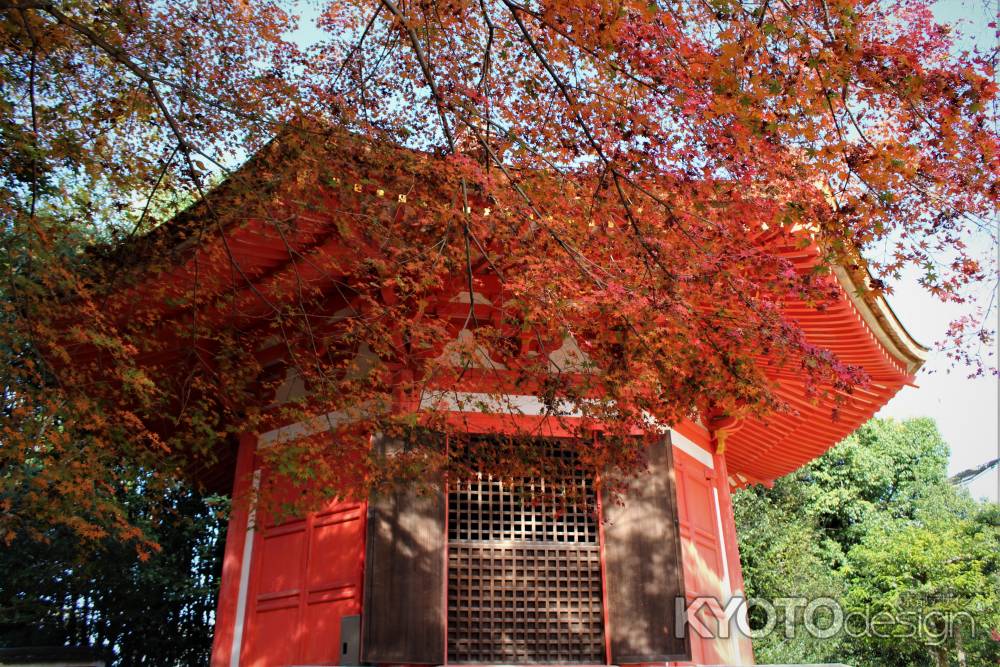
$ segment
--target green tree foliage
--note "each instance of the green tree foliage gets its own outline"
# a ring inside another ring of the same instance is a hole
[[[1000,645],[989,633],[1000,626],[1000,513],[996,505],[976,503],[946,480],[948,448],[931,419],[893,420],[874,419],[810,465],[776,482],[772,489],[752,488],[736,493],[734,503],[748,596],[773,600],[796,596],[840,599],[850,620],[847,631],[827,639],[817,639],[805,631],[800,610],[789,620],[794,630],[790,638],[781,632],[784,618],[779,619],[778,630],[754,642],[759,662],[803,662],[844,661],[859,667],[896,665],[995,664],[1000,655]],[[878,621],[877,632],[863,631],[861,618]],[[761,608],[751,608],[751,621],[763,623]]]
[[[879,624],[880,631],[869,636],[863,646],[870,657],[869,664],[891,664],[905,665],[933,663],[937,665],[996,664],[1000,656],[1000,647],[987,632],[1000,626],[1000,521],[995,507],[969,508],[952,515],[935,511],[914,522],[889,522],[874,527],[850,553],[850,561],[845,573],[848,584],[848,608],[866,611],[870,618],[894,619],[900,617],[900,611],[911,612],[901,622]]]
[[[122,477],[132,480],[118,500],[132,522],[159,545],[151,549],[147,538],[124,542],[112,532],[100,540],[86,539],[68,526],[46,524],[42,517],[34,534],[23,533],[9,544],[0,544],[0,647],[81,645],[104,649],[120,665],[207,665],[212,640],[215,604],[224,542],[226,502],[223,498],[203,495],[179,485],[151,494],[146,475],[122,471]],[[11,504],[16,512],[18,503],[15,497]]]

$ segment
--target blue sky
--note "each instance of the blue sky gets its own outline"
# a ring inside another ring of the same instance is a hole
[[[904,388],[878,415],[900,418],[926,416],[934,418],[952,449],[950,472],[955,473],[975,466],[1000,455],[1000,439],[998,435],[998,380],[993,376],[969,380],[963,368],[951,369],[941,354],[933,353],[917,379],[918,388]],[[966,311],[964,306],[943,304],[923,291],[916,282],[914,274],[894,284],[895,292],[889,299],[894,310],[907,328],[920,342],[929,345],[941,340],[949,322]],[[987,23],[997,20],[1000,7],[997,0],[939,0],[933,7],[939,21],[957,25],[964,36],[956,46],[966,49],[976,46],[984,52],[997,46],[996,32]],[[1000,501],[1000,469],[977,479],[969,488],[974,496]],[[990,301],[990,289],[972,295],[983,307]],[[997,257],[997,247],[986,241],[985,252]],[[995,328],[997,324],[997,310],[991,316]],[[994,217],[994,228],[1000,221]]]
[[[998,385],[996,376],[968,380],[965,368],[951,368],[941,354],[933,352],[916,380],[919,387],[904,387],[890,403],[879,412],[879,416],[902,418],[924,416],[933,417],[953,451],[949,469],[952,474],[975,466],[1000,455],[1000,441],[998,437]],[[896,292],[888,300],[910,333],[922,343],[929,345],[941,339],[950,321],[964,312],[962,306],[946,305],[924,292],[916,283],[915,279],[901,281],[895,285]],[[995,472],[979,478],[969,487],[974,496],[998,500],[998,476]]]

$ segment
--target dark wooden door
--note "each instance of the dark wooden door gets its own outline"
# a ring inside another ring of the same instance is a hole
[[[448,660],[453,663],[540,664],[603,664],[605,657],[601,567],[594,492],[590,480],[578,471],[558,481],[524,480],[513,484],[484,475],[455,485],[449,492],[448,591]]]
[[[676,622],[678,603],[684,604],[684,581],[672,458],[672,447],[668,436],[651,444],[647,451],[648,467],[647,472],[633,480],[620,505],[607,498],[604,504],[605,577],[608,596],[611,660],[615,664],[658,662],[690,659],[690,650],[686,634],[679,633]]]
[[[365,593],[362,623],[362,657],[365,662],[401,664],[440,664],[444,662],[444,616],[443,607],[445,527],[445,501],[443,491],[402,487],[391,493],[373,496],[369,501],[365,568]],[[390,445],[380,443],[383,449]]]

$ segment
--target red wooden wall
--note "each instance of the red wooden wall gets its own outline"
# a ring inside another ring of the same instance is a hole
[[[337,664],[341,648],[340,628],[342,616],[361,614],[365,513],[364,504],[331,502],[318,511],[299,519],[277,523],[263,518],[255,531],[241,663],[247,666]]]
[[[212,662],[212,667],[258,667],[337,664],[341,647],[340,629],[341,616],[361,614],[364,555],[365,504],[331,502],[302,518],[272,520],[276,512],[240,506],[242,498],[248,498],[253,481],[252,456],[242,452],[237,481],[237,502],[229,535]],[[686,427],[684,436],[674,438],[675,473],[687,598],[708,595],[718,598],[723,605],[734,592],[741,593],[742,585],[724,458],[708,454],[708,434]],[[748,638],[712,639],[691,636],[693,664],[752,664],[752,651]],[[699,612],[708,626],[720,616],[705,606]],[[250,571],[243,570],[242,556],[250,554]],[[258,472],[258,484],[274,482]],[[233,659],[232,646],[239,645],[238,661]],[[253,531],[246,533],[248,521],[256,525]],[[254,441],[248,438],[245,447],[253,447]],[[249,533],[251,541],[248,549],[244,542]]]

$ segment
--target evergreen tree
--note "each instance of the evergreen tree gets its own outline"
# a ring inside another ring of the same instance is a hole
[[[967,665],[996,664],[1000,650],[990,631],[1000,627],[1000,536],[997,505],[977,503],[947,480],[948,448],[931,419],[874,419],[821,457],[767,489],[758,487],[742,490],[733,497],[748,596],[772,600],[788,597],[831,597],[840,601],[850,621],[844,632],[823,640],[812,636],[804,629],[801,608],[791,620],[792,638],[781,632],[785,618],[778,619],[778,630],[756,640],[755,647],[759,662],[846,662],[860,667],[958,664]],[[751,608],[751,623],[763,624],[762,608]],[[880,622],[874,630],[869,622],[877,616]]]
[[[176,485],[161,493],[152,493],[145,474],[132,471],[128,490],[118,500],[129,514],[128,521],[144,529],[144,538],[125,542],[110,530],[102,539],[85,539],[67,526],[39,525],[8,542],[0,545],[0,647],[51,646],[86,646],[104,650],[116,665],[207,665],[213,633],[214,615],[225,534],[226,500]],[[5,498],[10,511],[18,511],[18,497]]]

